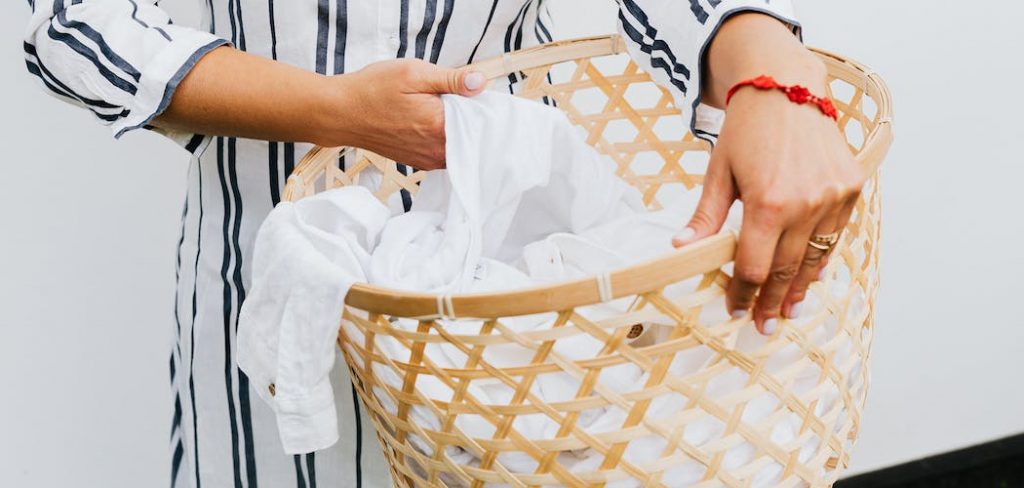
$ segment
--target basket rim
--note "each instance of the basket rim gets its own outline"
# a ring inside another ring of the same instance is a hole
[[[571,309],[601,302],[608,287],[612,298],[636,295],[718,269],[734,259],[738,238],[736,233],[726,231],[661,256],[602,275],[498,292],[441,295],[400,290],[363,283],[353,284],[345,298],[345,304],[367,312],[419,319],[458,318],[493,319]],[[617,34],[564,40],[532,47],[479,62],[465,67],[481,72],[490,80],[518,71],[588,57],[612,55],[625,52],[625,41]],[[892,142],[892,104],[890,91],[882,78],[865,65],[835,53],[811,47],[812,51],[822,58],[831,73],[863,78],[865,93],[876,102],[878,122],[865,138],[861,149],[855,158],[869,176],[876,173]],[[328,148],[316,146],[307,153],[288,180],[287,187],[299,186],[303,169],[326,157],[335,157],[342,152],[353,148]],[[284,200],[290,200],[291,188],[285,188]]]

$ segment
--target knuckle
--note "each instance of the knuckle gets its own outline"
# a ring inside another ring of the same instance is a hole
[[[736,271],[736,277],[742,282],[748,283],[756,285],[760,285],[766,282],[768,277],[768,272],[763,269],[755,267],[739,267]]]
[[[706,210],[699,208],[691,215],[690,225],[692,226],[702,228],[707,228],[713,226],[713,220]]]
[[[439,164],[444,162],[446,159],[446,153],[445,148],[443,144],[436,146],[430,150],[430,159],[434,162]]]
[[[461,81],[461,75],[455,71],[450,71],[446,77],[449,92],[454,93],[459,92],[462,84]]]
[[[799,270],[799,263],[793,263],[777,267],[771,270],[770,277],[773,281],[780,282],[788,282],[795,278]]]
[[[397,63],[395,68],[396,74],[398,77],[406,79],[411,79],[415,78],[417,74],[417,70],[415,64],[407,61]]]
[[[786,209],[789,203],[788,199],[776,194],[769,193],[755,198],[753,204],[759,211],[770,213],[778,213]]]
[[[810,267],[817,267],[825,261],[827,255],[824,251],[812,248],[805,254],[803,262],[804,265]]]
[[[795,206],[795,210],[799,211],[801,214],[812,213],[826,206],[827,202],[833,201],[829,195],[829,191],[826,189],[818,193],[807,195],[801,198],[799,202]]]

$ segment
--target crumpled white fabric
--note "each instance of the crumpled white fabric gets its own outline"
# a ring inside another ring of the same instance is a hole
[[[365,188],[356,186],[336,189],[293,203],[282,202],[270,215],[258,233],[252,267],[253,285],[239,315],[238,363],[276,413],[286,453],[305,453],[325,448],[337,441],[337,421],[328,374],[334,363],[334,342],[346,292],[354,282],[368,282],[388,287],[438,293],[520,287],[530,280],[507,264],[528,243],[556,232],[578,232],[610,219],[636,214],[644,209],[639,194],[613,174],[614,165],[587,145],[560,111],[536,103],[489,91],[472,99],[445,95],[448,170],[429,173],[422,183],[412,211],[396,217]],[[473,280],[485,268],[490,280]]]

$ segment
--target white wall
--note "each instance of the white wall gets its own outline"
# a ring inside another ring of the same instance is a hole
[[[1013,86],[1024,73],[1014,48],[1024,47],[1024,37],[1015,22],[1024,14],[1024,3],[988,2],[990,13],[954,1],[798,0],[808,42],[864,60],[885,76],[895,93],[897,141],[886,164],[883,280],[873,358],[873,385],[853,468],[865,470],[1024,431],[1024,323],[1020,311],[1024,258],[1016,250],[1024,236],[1024,199],[1019,184],[1024,178],[1022,103]],[[186,157],[152,134],[133,134],[116,143],[86,116],[41,93],[23,69],[20,38],[28,8],[15,1],[0,8],[0,137],[6,156],[0,166],[0,416],[0,486],[49,487],[78,486],[128,487],[166,485],[170,404],[167,366],[172,316],[174,253]],[[564,0],[553,3],[564,36],[608,32],[614,24],[595,0]],[[165,2],[189,20],[192,1]]]

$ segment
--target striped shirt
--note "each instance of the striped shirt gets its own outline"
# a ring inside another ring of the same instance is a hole
[[[23,45],[27,68],[52,95],[89,111],[117,136],[135,129],[155,129],[149,123],[166,108],[179,82],[205,53],[224,44],[323,74],[347,73],[379,60],[416,57],[447,66],[458,66],[553,40],[548,0],[287,0],[202,0],[204,30],[174,24],[154,0],[28,0],[33,12]],[[298,456],[283,455],[272,410],[259,401],[234,359],[237,315],[249,285],[249,265],[255,234],[263,219],[280,199],[284,181],[310,145],[164,132],[192,154],[178,246],[174,341],[169,362],[174,399],[171,440],[172,486],[217,487],[379,487],[388,485],[388,470],[366,413],[358,403],[344,367],[335,368],[335,381],[342,440],[329,450]],[[669,87],[692,127],[700,97],[701,59],[710,40],[728,14],[755,9],[796,25],[787,0],[619,0],[619,30],[635,60],[661,84]],[[510,90],[519,81],[511,75]]]

